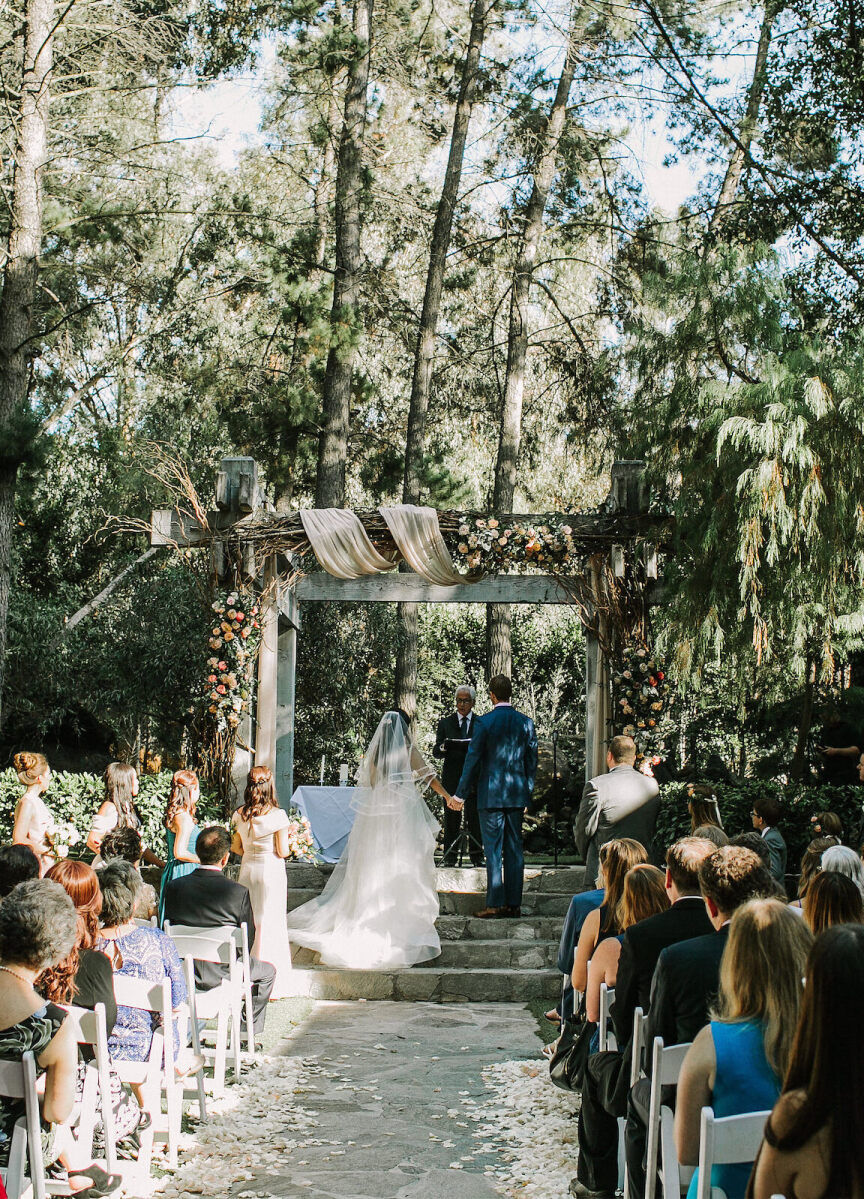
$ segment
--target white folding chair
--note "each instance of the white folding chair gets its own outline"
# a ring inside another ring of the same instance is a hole
[[[677,1085],[683,1063],[690,1043],[665,1047],[662,1037],[655,1037],[652,1049],[652,1071],[647,1133],[646,1164],[646,1199],[655,1199],[659,1155],[664,1199],[680,1199],[681,1192],[688,1187],[694,1168],[679,1165],[674,1137],[674,1113],[669,1107],[662,1105],[662,1086]]]
[[[757,1112],[719,1118],[715,1117],[712,1107],[703,1107],[701,1113],[699,1164],[697,1199],[725,1199],[725,1192],[711,1185],[712,1166],[722,1164],[752,1163],[757,1156],[763,1137],[765,1125],[771,1113],[770,1109]]]
[[[644,1040],[644,1013],[642,1007],[636,1007],[634,1013],[630,1065],[629,1084],[631,1088],[638,1080],[642,1072],[641,1067],[641,1058]],[[624,1199],[629,1199],[629,1180],[626,1166],[625,1137],[626,1117],[618,1117],[618,1156],[619,1190],[623,1190]]]
[[[241,1067],[241,1014],[245,997],[240,930],[231,926],[200,928],[193,926],[173,926],[166,920],[164,930],[171,938],[181,958],[193,960],[191,971],[185,967],[193,1024],[193,1046],[208,1059],[212,1059],[214,1068],[213,1095],[218,1096],[224,1093],[229,1030],[235,1080],[239,1079]],[[194,984],[194,959],[227,967],[229,973],[219,986],[204,990]],[[205,1021],[216,1021],[215,1049],[201,1046],[198,1019]]]
[[[111,1094],[110,1065],[104,1003],[97,1003],[93,1011],[75,1006],[66,1006],[69,1022],[74,1031],[78,1044],[92,1047],[95,1059],[87,1063],[84,1087],[75,1131],[76,1139],[88,1158],[92,1157],[94,1132],[97,1112],[101,1114],[104,1133],[106,1166],[109,1173],[117,1172],[116,1135]]]
[[[615,996],[615,988],[609,988],[604,981],[600,986],[600,1015],[598,1024],[599,1040],[599,1050],[603,1052],[610,1049],[617,1049],[617,1040],[613,1032],[609,1032],[609,1012]]]
[[[255,1047],[251,959],[247,926],[245,922],[238,926],[220,926],[212,928],[201,928],[197,926],[172,925],[166,920],[164,929],[172,936],[213,938],[219,933],[226,941],[230,937],[234,943],[236,957],[241,969],[241,1009],[245,1023],[247,1050],[245,1055],[252,1061],[258,1059]]]
[[[8,1165],[0,1171],[0,1175],[9,1199],[20,1199],[32,1188],[33,1199],[46,1199],[46,1183],[42,1153],[39,1101],[36,1086],[36,1067],[33,1052],[27,1050],[20,1061],[0,1061],[0,1096],[25,1101],[25,1116],[17,1121],[12,1135]],[[30,1185],[25,1185],[25,1177],[29,1171]]]
[[[175,1017],[172,1007],[170,982],[166,977],[157,983],[116,973],[114,979],[115,994],[118,1006],[133,1007],[161,1017],[161,1027],[154,1030],[148,1059],[142,1062],[114,1058],[114,1067],[122,1081],[139,1087],[144,1109],[151,1114],[151,1125],[140,1133],[141,1146],[138,1157],[138,1167],[143,1176],[149,1175],[153,1144],[156,1134],[164,1134],[167,1140],[169,1165],[172,1169],[177,1167],[182,1107],[182,1089],[176,1079],[173,1054]],[[163,1118],[161,1098],[164,1091],[167,1113]]]

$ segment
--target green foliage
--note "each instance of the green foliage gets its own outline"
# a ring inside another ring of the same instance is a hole
[[[43,797],[57,822],[71,822],[81,835],[82,841],[74,850],[74,856],[89,858],[90,854],[83,843],[90,828],[92,819],[104,799],[104,784],[100,776],[92,773],[53,772],[49,788]],[[142,837],[144,844],[159,856],[165,857],[167,849],[163,819],[172,777],[170,771],[141,776],[139,793],[135,802],[143,820]],[[11,837],[15,808],[23,789],[14,771],[8,769],[0,773],[0,841],[8,841]],[[224,814],[215,795],[202,791],[196,816],[199,823],[224,822]]]
[[[810,820],[821,811],[833,811],[840,816],[847,841],[857,833],[862,820],[862,798],[860,789],[853,786],[804,786],[784,785],[772,780],[748,779],[714,785],[724,829],[729,836],[752,830],[751,810],[755,799],[771,795],[780,801],[782,813],[778,825],[786,841],[788,851],[787,872],[796,873],[802,854],[813,837]],[[661,803],[655,833],[656,844],[666,846],[690,832],[690,820],[687,804],[687,785],[683,783],[670,783],[661,788]]]

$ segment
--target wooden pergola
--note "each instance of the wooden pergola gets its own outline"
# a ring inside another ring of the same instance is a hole
[[[487,575],[478,581],[442,586],[402,570],[345,580],[319,569],[302,570],[299,558],[311,556],[298,519],[266,509],[259,493],[257,464],[253,458],[224,458],[217,479],[215,510],[207,514],[206,524],[179,509],[154,511],[151,520],[151,547],[209,547],[213,569],[223,579],[229,576],[260,580],[262,591],[262,626],[254,732],[254,762],[273,768],[281,803],[288,804],[293,793],[297,638],[301,630],[301,615],[307,606],[328,601],[362,603],[578,604],[586,631],[586,705],[585,722],[586,778],[603,771],[610,716],[608,599],[613,589],[635,579],[641,605],[647,604],[647,581],[657,578],[657,543],[662,535],[648,515],[648,499],[641,461],[618,461],[612,466],[610,495],[593,513],[500,514],[500,522],[535,527],[551,520],[569,524],[585,560],[581,574],[539,573]],[[358,513],[377,547],[395,550],[370,513]],[[252,763],[250,751],[237,753],[233,776],[240,783]],[[243,740],[251,746],[253,721],[249,719]]]

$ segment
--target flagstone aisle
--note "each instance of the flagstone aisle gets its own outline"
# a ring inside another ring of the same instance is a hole
[[[220,1107],[211,1120],[190,1136],[177,1174],[162,1181],[165,1196],[228,1195],[246,1199],[319,1196],[323,1199],[485,1199],[494,1195],[562,1197],[573,1172],[574,1098],[552,1088],[540,1057],[535,1019],[526,1008],[516,1004],[443,1005],[353,1001],[316,1004],[306,1021]]]

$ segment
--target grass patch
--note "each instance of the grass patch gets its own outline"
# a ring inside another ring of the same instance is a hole
[[[297,1027],[304,1022],[315,1006],[315,1000],[305,997],[291,997],[275,1001],[268,1004],[266,1023],[262,1039],[264,1052],[269,1055],[275,1052],[280,1041],[288,1035]]]
[[[536,1030],[537,1035],[542,1044],[547,1044],[558,1038],[559,1032],[559,1026],[546,1019],[545,1012],[554,1006],[553,1001],[538,998],[527,1001],[526,1008],[534,1017],[537,1025]]]

